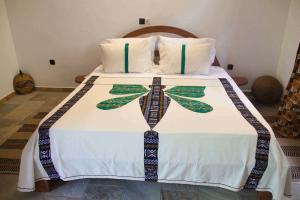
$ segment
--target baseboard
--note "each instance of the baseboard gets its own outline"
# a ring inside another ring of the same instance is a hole
[[[58,88],[42,87],[35,87],[35,90],[38,91],[53,92],[71,92],[76,88]]]
[[[242,92],[246,95],[251,95],[252,93],[252,91],[250,90],[242,90]]]
[[[8,100],[17,94],[13,91],[14,92],[12,92],[0,99],[0,103],[2,103]]]

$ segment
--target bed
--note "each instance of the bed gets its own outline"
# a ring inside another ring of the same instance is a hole
[[[234,191],[247,189],[270,193],[259,193],[258,199],[282,199],[285,194],[289,194],[290,177],[287,161],[277,141],[271,128],[223,68],[219,67],[219,63],[216,59],[208,75],[160,75],[154,72],[135,74],[104,73],[98,67],[64,100],[43,119],[23,151],[21,161],[18,190],[24,192],[30,192],[35,190],[48,191],[52,182],[60,180],[67,181],[86,178],[105,178],[187,184],[220,187]],[[132,37],[159,32],[175,34],[184,37],[197,37],[192,34],[179,28],[163,26],[141,28],[130,33],[124,37]]]

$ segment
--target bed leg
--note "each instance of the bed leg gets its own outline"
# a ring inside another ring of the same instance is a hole
[[[257,200],[272,200],[272,194],[269,192],[257,192]]]
[[[45,180],[40,180],[42,181],[37,181],[35,184],[36,192],[49,192],[51,191],[50,182],[51,181]]]
[[[58,187],[64,183],[64,181],[60,180],[40,180],[42,181],[37,181],[35,184],[36,192],[52,192],[50,191]]]

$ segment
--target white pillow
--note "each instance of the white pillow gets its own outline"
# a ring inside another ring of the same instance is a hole
[[[216,52],[215,45],[216,40],[211,38],[173,38],[169,37],[159,36],[159,43],[170,44],[187,44],[185,45],[192,44],[211,44],[212,46],[211,51],[209,55],[210,65],[212,65],[214,61],[216,56]]]
[[[123,72],[128,73],[143,73],[151,70],[152,64],[151,57],[151,53],[150,49],[149,44],[146,40],[142,41],[138,41],[129,43],[108,43],[100,44],[101,55],[103,67],[103,71],[107,73],[119,73]]]
[[[171,44],[159,43],[160,61],[159,70],[160,68],[160,73],[165,74],[208,74],[210,64],[210,60],[209,56],[211,51],[212,45],[210,44]]]
[[[119,38],[111,39],[107,39],[103,42],[112,43],[120,43],[122,44],[136,42],[146,41],[149,42],[151,54],[151,58],[154,66],[154,56],[155,56],[154,54],[156,46],[157,38],[157,36],[150,36],[152,37],[138,38]]]

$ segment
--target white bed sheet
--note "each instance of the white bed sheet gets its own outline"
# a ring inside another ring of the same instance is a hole
[[[99,116],[93,115],[93,113],[87,113],[88,117],[84,117],[83,113],[93,107],[102,100],[98,93],[99,89],[109,91],[111,85],[103,86],[105,78],[109,79],[112,77],[119,78],[118,83],[122,80],[122,84],[131,83],[130,77],[139,83],[139,78],[149,79],[149,84],[151,84],[152,77],[157,76],[168,79],[167,84],[172,84],[178,82],[175,80],[180,78],[184,85],[188,84],[191,80],[204,80],[200,85],[206,84],[210,86],[217,84],[214,80],[217,78],[225,78],[230,82],[238,96],[255,117],[267,128],[272,136],[270,146],[269,165],[264,175],[259,184],[258,191],[268,191],[272,192],[275,199],[281,199],[284,192],[290,194],[290,176],[288,172],[288,163],[273,133],[271,128],[235,83],[225,70],[219,67],[210,67],[209,75],[156,75],[156,73],[138,74],[102,74],[101,67],[97,67],[88,77],[97,76],[103,77],[95,80],[92,90],[85,98],[89,98],[90,105],[83,106],[79,103],[74,106],[69,115],[63,116],[63,119],[59,121],[54,125],[55,135],[51,132],[53,138],[63,136],[64,139],[54,139],[51,143],[53,157],[53,161],[63,180],[67,181],[84,178],[108,178],[134,180],[144,180],[143,172],[144,168],[143,157],[143,143],[139,142],[142,133],[148,128],[142,116],[133,120],[136,121],[134,129],[136,132],[129,137],[125,134],[124,130],[133,130],[125,121],[121,123],[119,130],[117,126],[113,132],[115,137],[122,138],[121,140],[114,140],[109,133],[111,124],[103,118],[99,122]],[[177,145],[170,145],[185,138],[181,136],[175,137],[173,142],[166,139],[168,134],[169,128],[162,125],[157,128],[160,133],[160,150],[167,154],[158,159],[166,162],[159,171],[159,182],[189,184],[221,187],[234,191],[238,191],[243,188],[238,187],[245,178],[245,171],[239,171],[235,172],[238,177],[225,177],[220,180],[228,180],[226,185],[219,181],[217,177],[225,176],[221,168],[215,170],[216,174],[214,178],[206,177],[208,181],[196,181],[195,177],[199,176],[203,177],[203,174],[199,175],[200,168],[187,165],[188,159],[196,159],[198,152],[192,149],[183,149],[182,153],[176,154]],[[20,171],[18,189],[20,191],[33,191],[35,188],[34,182],[40,180],[49,180],[48,176],[40,162],[39,158],[38,137],[38,132],[35,131],[22,153],[22,157]],[[119,163],[105,163],[98,161],[104,158],[95,153],[90,156],[86,156],[92,152],[104,151],[101,147],[106,147],[114,145],[116,151],[103,154],[113,156]],[[130,112],[131,115],[136,116],[141,115],[140,109],[131,109],[138,104],[137,102],[125,108],[123,119],[127,119],[129,116],[124,114]],[[71,97],[84,86],[84,83],[77,88],[51,112],[48,114],[42,122],[49,117]],[[186,161],[178,168],[166,167],[169,158],[174,158],[179,162],[181,159]],[[254,157],[255,149],[245,160],[241,161],[247,163],[250,172],[254,161]],[[242,118],[235,118],[240,123],[238,130],[235,135],[239,134],[245,130],[248,124],[243,122]],[[77,159],[78,165],[69,165],[65,158],[72,154],[77,156],[71,158]],[[107,171],[101,171],[102,175],[98,175],[99,171],[95,170],[84,163],[96,162],[94,164]],[[97,142],[89,145],[89,150],[80,147],[82,139],[86,142]],[[98,142],[99,136],[95,130],[106,130],[108,134],[104,134],[100,137],[106,138]],[[214,122],[206,126],[211,132],[223,126],[218,125],[214,127]],[[216,134],[223,139],[214,144],[222,146],[223,142],[229,135],[224,135]],[[89,133],[89,139],[78,132],[83,129]],[[174,120],[180,118],[180,116],[173,117],[170,115],[168,123],[174,123]],[[72,137],[71,133],[74,135],[79,136],[79,140],[68,140],[68,137]],[[240,148],[244,147],[238,140],[231,142]],[[106,113],[108,119],[113,118],[116,113],[112,112]],[[174,106],[167,112],[171,112],[182,108],[179,106]],[[83,123],[71,124],[74,117]],[[215,100],[212,98],[206,100],[220,104],[220,100]],[[82,127],[92,122],[93,127]],[[180,155],[183,156],[189,156],[189,158],[175,158]],[[214,139],[210,136],[206,136],[207,141]],[[64,130],[59,127],[68,127],[68,131]],[[256,141],[251,142],[254,149]],[[197,129],[190,124],[191,130]],[[224,155],[223,158],[229,157],[233,155]],[[164,149],[168,144],[170,149]],[[131,162],[132,166],[129,165],[125,162]],[[257,134],[253,130],[250,134]],[[125,169],[124,166],[131,166]],[[242,136],[236,138],[243,139]],[[193,142],[189,138],[188,142]],[[141,148],[141,152],[136,150]],[[175,129],[171,131],[176,133]]]

